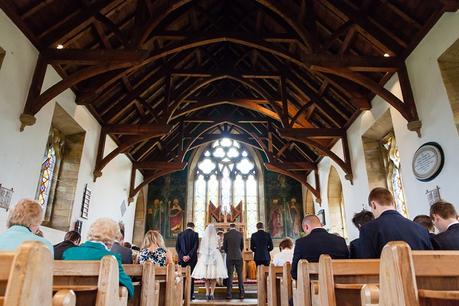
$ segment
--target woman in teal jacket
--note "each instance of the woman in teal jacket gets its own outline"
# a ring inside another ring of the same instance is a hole
[[[110,249],[114,241],[120,237],[119,225],[114,221],[108,218],[99,218],[90,227],[88,235],[88,241],[77,247],[73,247],[66,250],[63,254],[63,260],[101,260],[104,256],[109,255],[115,256],[118,262],[119,272],[119,281],[121,285],[127,288],[129,297],[133,297],[134,292],[134,288],[130,277],[126,275],[122,266],[121,257],[117,254],[110,252]]]

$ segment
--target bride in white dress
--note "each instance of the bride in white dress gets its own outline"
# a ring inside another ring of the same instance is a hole
[[[227,269],[219,249],[218,248],[218,237],[214,224],[209,224],[207,227],[201,240],[198,252],[198,262],[191,276],[196,279],[204,279],[206,290],[206,296],[208,300],[214,300],[214,293],[217,279],[224,279],[228,278]]]

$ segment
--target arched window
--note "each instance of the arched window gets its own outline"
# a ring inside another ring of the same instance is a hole
[[[44,155],[42,163],[36,198],[45,212],[45,221],[49,221],[50,215],[50,210],[48,207],[53,203],[53,194],[56,187],[57,177],[58,175],[64,141],[64,136],[58,129],[51,128],[46,149]]]
[[[248,235],[256,231],[256,224],[259,219],[259,195],[257,177],[258,174],[256,169],[254,160],[247,149],[243,145],[236,141],[228,138],[223,138],[214,142],[204,150],[200,158],[195,171],[194,188],[193,219],[198,233],[203,233],[206,225],[207,210],[209,203],[220,206],[223,212],[231,212],[231,206],[235,206],[241,203],[244,211]]]

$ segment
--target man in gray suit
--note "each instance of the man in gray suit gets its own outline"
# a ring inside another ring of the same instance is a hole
[[[238,275],[239,298],[242,299],[244,298],[244,287],[242,275],[243,260],[242,256],[242,252],[244,245],[243,237],[241,233],[236,230],[236,224],[230,224],[230,228],[228,232],[224,234],[224,238],[223,247],[226,254],[226,263],[228,272],[227,289],[227,294],[226,298],[231,300],[232,296],[233,273],[235,268]]]

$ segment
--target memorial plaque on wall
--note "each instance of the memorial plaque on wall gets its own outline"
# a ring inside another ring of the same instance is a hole
[[[441,147],[438,143],[433,142],[429,142],[421,146],[415,153],[412,162],[412,169],[414,174],[417,179],[424,182],[432,180],[441,172],[444,162],[444,156],[443,151]]]

